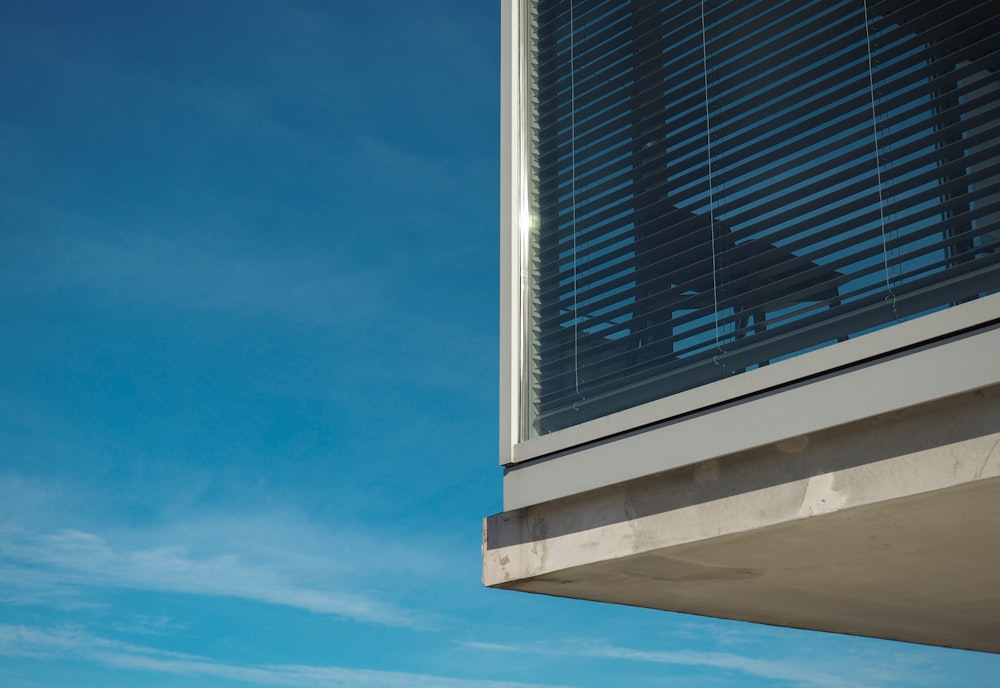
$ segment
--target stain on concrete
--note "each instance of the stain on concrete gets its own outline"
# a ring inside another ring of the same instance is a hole
[[[812,477],[808,480],[799,511],[799,517],[805,517],[828,513],[838,510],[846,506],[849,500],[849,495],[835,489],[836,476],[830,472]]]

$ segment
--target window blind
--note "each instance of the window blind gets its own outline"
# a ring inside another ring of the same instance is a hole
[[[538,0],[531,4],[531,174],[536,222],[530,260],[531,306],[527,324],[530,434],[544,434],[984,295],[1000,287],[1000,23],[995,3],[883,0],[760,1]]]

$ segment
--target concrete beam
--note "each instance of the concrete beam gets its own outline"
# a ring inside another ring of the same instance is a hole
[[[744,620],[1000,653],[1000,477],[1000,386],[992,386],[646,477],[492,516],[484,524],[484,583],[490,586]]]

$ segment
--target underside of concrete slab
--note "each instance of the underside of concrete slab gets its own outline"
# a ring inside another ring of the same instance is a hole
[[[484,582],[489,586],[779,625],[1000,653],[1000,420],[1000,388],[992,387],[844,425],[806,436],[572,496],[491,516],[484,524]]]

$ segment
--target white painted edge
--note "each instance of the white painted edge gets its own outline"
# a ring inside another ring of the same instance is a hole
[[[1000,327],[996,327],[899,355],[712,410],[599,443],[586,445],[550,459],[514,467],[504,478],[504,508],[505,512],[773,443],[969,391],[1000,384]],[[966,322],[945,311],[927,323],[907,323],[926,334],[950,324],[943,332],[954,331],[956,321]],[[991,297],[971,310],[979,314],[988,310],[995,319],[997,299]],[[846,357],[821,351],[819,361],[828,369]],[[899,341],[887,329],[875,342]],[[858,350],[872,353],[871,340],[863,346],[858,338]],[[814,367],[817,358],[807,353],[809,365]]]
[[[650,402],[543,436],[518,443],[507,451],[513,464],[564,451],[647,425],[666,421],[732,400],[773,389],[838,368],[881,356],[959,331],[987,323],[1000,318],[1000,294],[993,294],[973,301],[923,316],[763,367]],[[514,414],[518,402],[514,399]]]
[[[520,269],[516,225],[518,214],[518,180],[521,163],[517,143],[519,136],[515,129],[518,125],[520,108],[518,29],[519,23],[519,0],[501,0],[501,56],[500,173],[500,355],[499,461],[501,465],[514,461],[512,451],[519,438],[518,418],[520,367],[520,350],[518,334],[520,330],[519,277]]]

